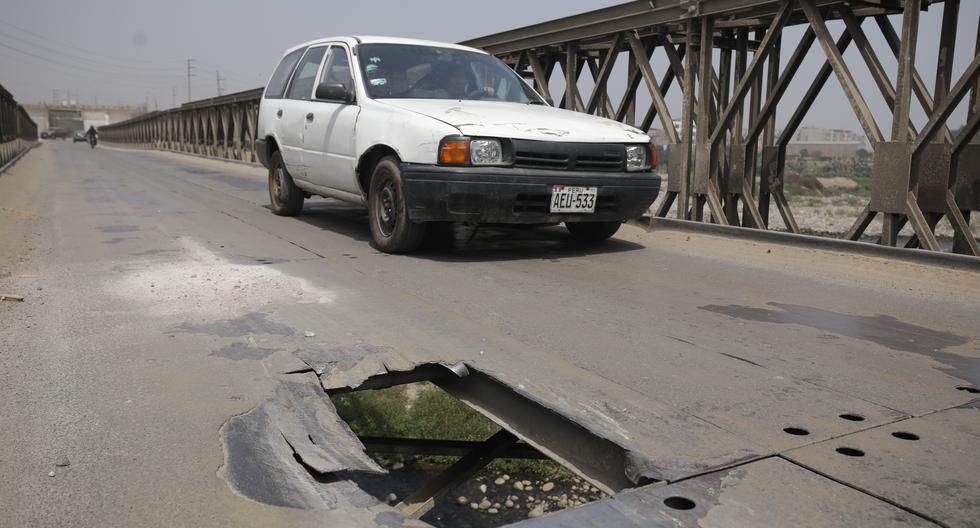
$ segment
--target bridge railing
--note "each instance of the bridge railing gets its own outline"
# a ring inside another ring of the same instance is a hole
[[[37,126],[24,109],[3,86],[0,86],[0,168],[5,167],[8,163],[33,145],[38,140],[38,131]]]
[[[257,162],[254,146],[259,104],[263,88],[258,88],[222,96],[185,103],[179,108],[148,113],[122,122],[103,126],[98,129],[100,140],[109,142],[125,144],[135,147],[159,149],[248,162]]]

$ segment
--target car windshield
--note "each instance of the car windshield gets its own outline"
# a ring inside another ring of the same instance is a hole
[[[393,44],[363,44],[358,50],[361,71],[367,93],[372,98],[398,98],[502,101],[520,103],[543,104],[541,98],[512,70],[496,58],[482,53],[439,47]]]

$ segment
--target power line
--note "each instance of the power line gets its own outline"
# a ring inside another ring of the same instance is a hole
[[[130,79],[122,79],[116,78],[109,80],[104,74],[100,74],[91,70],[74,66],[69,64],[64,66],[79,70],[77,71],[69,71],[49,64],[50,59],[42,58],[45,62],[34,61],[22,56],[16,55],[2,55],[9,60],[16,61],[31,65],[35,67],[39,67],[67,76],[84,76],[100,84],[107,86],[113,86],[124,85],[134,87],[145,88],[148,86],[155,86],[159,83],[155,81],[141,81]],[[5,47],[0,43],[0,48]]]
[[[126,77],[143,77],[172,78],[176,75],[156,75],[136,74],[114,71],[96,69],[89,66],[81,65],[65,62],[28,51],[22,49],[0,41],[0,47],[8,49],[19,53],[28,56],[65,67],[79,70],[84,72],[95,73],[100,73],[106,75]]]
[[[181,62],[180,59],[139,59],[113,56],[90,50],[74,44],[69,44],[53,39],[48,36],[26,29],[10,23],[4,20],[0,20],[0,24],[5,25],[14,29],[41,39],[42,41],[57,44],[75,50],[79,50],[111,60],[151,63],[174,63]]]
[[[34,51],[41,50],[56,54],[58,56],[67,56],[73,60],[78,60],[88,62],[99,66],[122,69],[129,71],[136,70],[144,70],[158,72],[179,70],[179,66],[162,68],[158,67],[137,66],[117,64],[96,60],[78,53],[74,53],[56,49],[52,47],[30,41],[2,31],[0,31],[0,36],[30,46]]]

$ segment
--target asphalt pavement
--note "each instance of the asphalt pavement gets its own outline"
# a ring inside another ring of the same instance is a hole
[[[560,228],[481,229],[468,244],[464,232],[413,255],[389,256],[372,248],[364,210],[331,200],[309,199],[300,217],[282,219],[269,212],[264,168],[170,153],[46,141],[0,177],[0,293],[23,295],[24,302],[0,301],[0,526],[412,526],[348,483],[333,483],[347,499],[337,508],[282,507],[262,502],[229,485],[222,426],[276,397],[291,358],[344,350],[346,366],[320,382],[354,385],[380,369],[463,362],[641,457],[665,482],[569,513],[568,527],[630,508],[664,510],[663,523],[757,526],[802,519],[811,524],[974,526],[980,515],[980,427],[975,390],[980,384],[980,273],[844,252],[629,225],[609,242],[583,246]],[[627,503],[629,496],[653,498],[677,489],[701,498],[694,512],[674,515],[659,502]],[[897,424],[922,430],[920,442],[891,445]],[[836,450],[862,441],[867,457],[847,457]]]

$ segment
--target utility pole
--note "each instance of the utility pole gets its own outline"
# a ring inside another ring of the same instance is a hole
[[[220,77],[220,72],[216,70],[216,86],[217,96],[221,96],[222,95],[222,91],[221,84],[222,80],[227,80]]]
[[[196,59],[188,58],[187,61],[187,101],[190,102],[191,100],[191,79],[194,75],[192,73],[193,68],[192,63]]]

